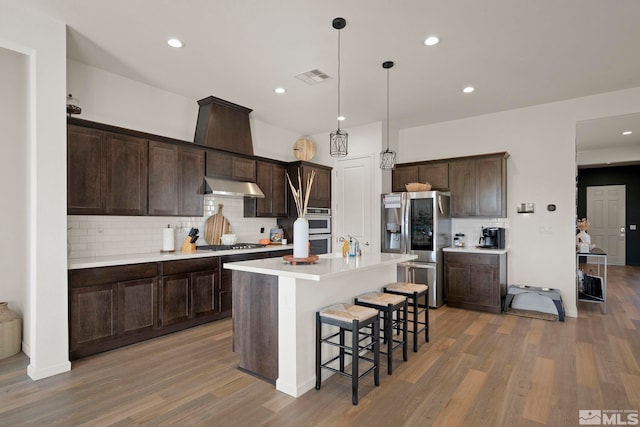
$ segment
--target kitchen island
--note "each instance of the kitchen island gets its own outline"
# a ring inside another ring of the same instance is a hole
[[[239,368],[276,384],[276,389],[296,398],[315,386],[315,313],[320,308],[342,302],[353,302],[353,298],[362,293],[381,289],[384,285],[397,281],[397,264],[415,259],[415,255],[372,253],[356,257],[343,258],[335,254],[321,255],[316,264],[290,265],[281,258],[275,258],[229,263],[224,263],[223,268],[233,270],[233,350],[239,354]]]

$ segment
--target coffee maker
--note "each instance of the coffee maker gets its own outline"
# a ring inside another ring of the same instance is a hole
[[[483,227],[480,239],[479,244],[481,248],[494,249],[505,249],[505,229],[500,227]]]

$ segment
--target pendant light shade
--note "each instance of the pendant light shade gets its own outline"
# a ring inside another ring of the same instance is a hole
[[[388,170],[395,168],[396,158],[396,153],[389,149],[389,129],[390,125],[389,116],[389,69],[394,66],[394,61],[385,61],[382,66],[387,72],[387,106],[386,143],[386,149],[380,153],[380,168]]]
[[[345,157],[348,153],[348,135],[346,131],[340,129],[340,122],[341,118],[340,109],[340,82],[341,84],[340,75],[340,30],[346,26],[346,20],[343,18],[335,18],[332,23],[333,28],[338,30],[338,51],[337,84],[338,88],[337,92],[338,94],[337,98],[338,102],[338,129],[330,133],[330,155],[333,157]]]

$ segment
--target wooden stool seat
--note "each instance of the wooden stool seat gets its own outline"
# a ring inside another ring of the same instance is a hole
[[[374,385],[379,386],[379,313],[376,309],[349,304],[340,303],[322,309],[316,312],[316,390],[321,389],[321,370],[325,369],[352,378],[352,405],[358,405],[358,387],[359,379],[370,372],[374,373]],[[323,343],[338,349],[337,355],[333,355],[326,361],[322,362],[322,347]],[[329,333],[326,337],[322,335],[322,324],[331,325],[338,328],[337,332]],[[351,373],[345,372],[345,356],[351,356]],[[360,374],[360,360],[368,361],[371,365]],[[345,345],[345,331],[351,331],[351,345]],[[331,366],[336,361],[340,362],[338,367]],[[366,332],[370,329],[371,333]]]
[[[393,350],[401,346],[403,349],[403,360],[408,361],[407,348],[407,297],[390,293],[372,292],[360,295],[355,298],[355,304],[376,309],[379,311],[382,322],[383,342],[387,344],[387,348],[386,352],[381,351],[379,352],[387,355],[387,371],[390,376],[393,370],[392,357]],[[393,332],[394,329],[400,330],[402,326],[402,332],[401,339],[394,339]],[[396,312],[395,320],[393,315]],[[381,326],[375,325],[379,328]]]
[[[418,336],[420,332],[425,331],[425,342],[429,342],[429,329],[428,290],[428,285],[404,282],[397,282],[386,285],[383,290],[388,293],[405,296],[409,300],[408,307],[409,307],[408,314],[411,314],[411,319],[412,327],[410,332],[413,334],[413,351],[418,352]],[[424,296],[424,305],[420,305],[419,299]],[[419,316],[424,312],[424,321],[420,321]]]

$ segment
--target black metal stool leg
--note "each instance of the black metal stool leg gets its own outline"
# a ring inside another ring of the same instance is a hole
[[[429,307],[428,294],[429,293],[425,294],[425,342],[429,343]]]
[[[379,386],[379,381],[380,349],[380,338],[379,333],[380,335],[378,320],[374,324],[376,327],[373,328],[373,334],[374,356],[374,382],[375,386]]]
[[[319,313],[316,313],[316,382],[315,387],[318,391],[321,387],[321,346],[322,340],[321,336],[322,326]]]
[[[391,305],[389,305],[385,312],[385,335],[387,347],[387,358],[388,374],[391,375],[393,370],[392,366],[393,336],[392,334],[393,330],[393,326],[392,322],[390,318],[393,312],[392,313]]]
[[[357,320],[353,320],[352,339],[352,382],[352,401],[353,405],[357,405],[358,401],[358,391],[359,371],[358,367],[359,363],[359,325]]]
[[[407,317],[408,313],[407,302],[406,299],[403,305],[403,339],[402,337],[403,345],[403,360],[406,361],[408,360],[407,348],[408,346],[407,341],[407,334],[408,330],[407,325]]]

